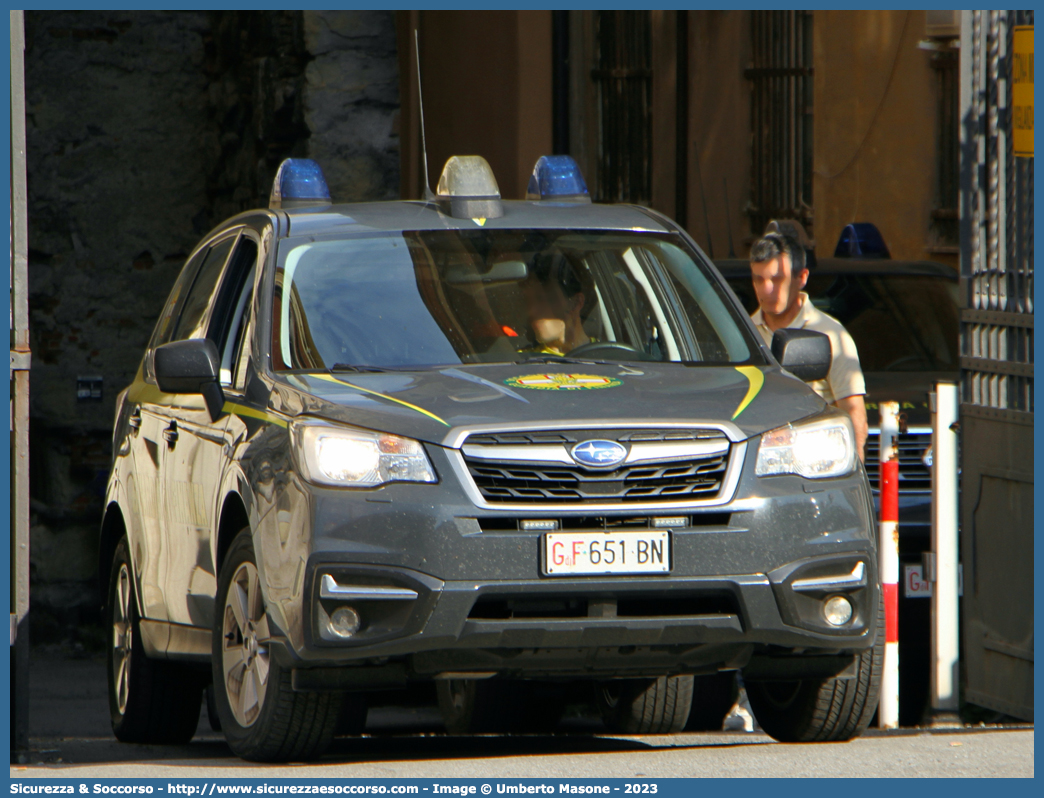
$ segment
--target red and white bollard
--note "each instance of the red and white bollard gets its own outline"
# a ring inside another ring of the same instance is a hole
[[[899,712],[898,591],[899,565],[898,542],[898,470],[899,464],[897,442],[899,431],[899,404],[895,402],[881,402],[880,407],[880,499],[879,566],[883,590],[885,617],[885,647],[878,713],[879,727],[885,729],[897,728]]]

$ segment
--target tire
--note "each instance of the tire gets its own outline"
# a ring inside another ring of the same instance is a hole
[[[250,532],[248,528],[241,531],[230,545],[220,571],[212,643],[212,663],[215,704],[221,727],[232,751],[243,759],[261,762],[315,759],[325,751],[333,739],[342,704],[341,693],[296,693],[292,690],[290,670],[281,668],[270,654],[270,634]]]
[[[553,732],[560,719],[563,705],[553,690],[541,690],[535,682],[490,679],[476,680],[439,680],[436,686],[438,705],[448,732],[454,734],[517,733],[528,734]]]
[[[879,602],[877,639],[872,648],[858,654],[856,658],[856,678],[794,681],[788,682],[745,682],[751,709],[758,723],[767,734],[782,742],[833,742],[848,741],[862,734],[868,726],[877,708],[884,646],[884,613],[883,599]]]
[[[123,537],[115,549],[109,583],[106,617],[108,624],[107,668],[110,715],[114,734],[120,742],[156,744],[184,744],[191,740],[198,725],[204,680],[201,674],[180,663],[150,659],[146,656],[142,641],[134,580],[127,539]]]
[[[682,675],[651,679],[617,680],[598,682],[595,686],[595,700],[607,729],[614,733],[631,734],[667,734],[679,732],[685,728],[693,700],[693,675]]]
[[[721,731],[726,717],[739,696],[735,672],[727,671],[715,674],[695,676],[693,684],[692,704],[688,719],[684,727],[686,731]]]

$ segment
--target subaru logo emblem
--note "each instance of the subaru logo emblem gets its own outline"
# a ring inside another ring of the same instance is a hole
[[[607,440],[588,440],[574,446],[570,452],[573,459],[579,464],[590,467],[609,467],[621,463],[627,455],[627,451],[624,446],[616,442]]]

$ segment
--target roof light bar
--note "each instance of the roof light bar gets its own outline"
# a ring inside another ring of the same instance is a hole
[[[503,209],[499,188],[488,162],[479,155],[453,156],[447,160],[439,180],[436,192],[436,199],[443,211],[455,218],[485,219],[503,217]]]
[[[540,156],[537,161],[528,183],[526,200],[569,202],[591,202],[587,186],[580,169],[575,160],[567,155]]]
[[[287,158],[280,164],[273,183],[269,207],[281,209],[326,204],[332,201],[321,167],[314,161],[309,159]]]

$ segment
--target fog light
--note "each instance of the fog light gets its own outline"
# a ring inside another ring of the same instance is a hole
[[[834,596],[826,600],[823,610],[824,616],[828,623],[834,626],[843,626],[851,620],[853,613],[853,609],[849,600],[842,596]]]
[[[360,630],[361,623],[361,619],[357,611],[353,608],[349,606],[342,606],[335,610],[330,617],[329,626],[331,632],[338,637],[346,639],[351,637]]]
[[[657,518],[653,518],[652,525],[655,528],[682,528],[688,526],[688,517],[659,517]]]
[[[520,524],[522,531],[550,531],[557,530],[559,526],[558,520],[554,519],[523,519]]]

